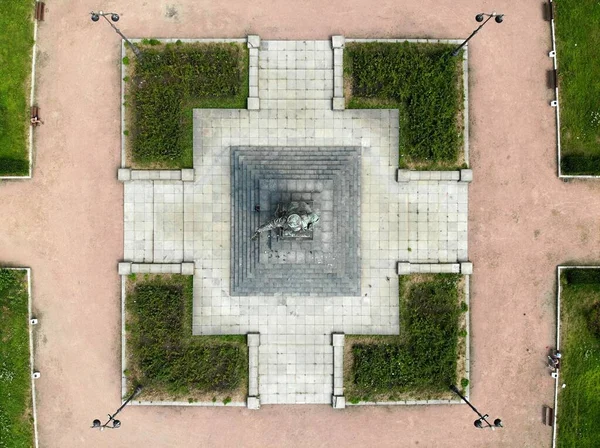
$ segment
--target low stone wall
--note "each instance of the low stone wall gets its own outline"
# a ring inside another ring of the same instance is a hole
[[[142,263],[120,262],[118,268],[119,275],[125,275],[141,273],[156,274],[171,274],[194,275],[194,262],[174,263]]]
[[[123,182],[139,180],[171,180],[194,181],[194,176],[195,174],[194,169],[168,170],[134,170],[126,168],[120,168],[118,171],[118,180]]]
[[[421,273],[460,273],[466,275],[472,274],[473,266],[471,262],[451,263],[412,263],[404,261],[399,261],[397,267],[397,271],[398,275],[405,275]]]
[[[248,333],[247,338],[248,349],[249,375],[248,389],[247,406],[250,409],[256,410],[260,408],[259,387],[259,380],[258,371],[259,357],[260,335],[259,333]]]

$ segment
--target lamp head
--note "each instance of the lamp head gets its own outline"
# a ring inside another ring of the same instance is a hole
[[[477,14],[475,18],[477,22],[482,22],[484,19],[484,14],[482,13],[478,14]]]
[[[496,23],[502,23],[503,21],[503,19],[504,15],[502,14],[498,15],[496,15],[495,18]]]
[[[119,19],[120,18],[118,14],[114,13],[112,14],[111,15],[111,19],[113,22],[117,22]]]
[[[93,423],[92,428],[99,428],[101,425],[101,421],[99,419],[95,419],[94,421],[93,419]]]
[[[91,14],[91,19],[94,23],[95,22],[99,21],[99,15],[97,13],[93,12]]]
[[[113,420],[113,428],[115,428],[115,429],[120,427],[121,425],[121,424],[120,420]]]

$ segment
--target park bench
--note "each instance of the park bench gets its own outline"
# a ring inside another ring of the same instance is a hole
[[[44,21],[45,3],[43,2],[39,2],[39,1],[35,3],[35,19],[39,21]]]

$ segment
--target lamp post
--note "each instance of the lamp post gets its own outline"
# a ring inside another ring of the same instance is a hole
[[[490,14],[486,13],[481,13],[477,14],[475,18],[477,22],[483,22],[478,28],[474,30],[468,38],[458,47],[452,52],[452,56],[457,56],[460,51],[468,42],[472,38],[476,35],[491,18],[495,18],[495,22],[499,24],[503,22],[504,14],[497,14],[495,11]],[[483,20],[487,15],[487,19]]]
[[[134,392],[127,399],[117,410],[114,414],[108,414],[109,420],[103,425],[99,419],[94,420],[91,428],[97,428],[101,430],[105,428],[115,429],[120,428],[121,424],[120,420],[116,420],[115,418],[132,399],[142,390],[142,386],[137,386]],[[112,422],[112,426],[108,425]]]
[[[498,428],[503,427],[502,420],[498,418],[494,420],[493,425],[487,420],[488,414],[482,415],[461,393],[455,385],[451,385],[450,389],[458,395],[480,418],[474,421],[474,426],[478,428],[490,428],[493,430],[498,427]],[[487,426],[483,426],[483,422],[485,422]]]
[[[136,57],[140,58],[141,54],[140,50],[131,42],[129,40],[112,22],[117,22],[121,17],[116,13],[110,13],[101,11],[97,12],[92,11],[90,14],[92,22],[98,22],[100,19],[100,17],[103,17],[115,31],[116,33],[120,35],[131,48],[134,53]],[[110,20],[109,20],[107,16],[110,16]]]

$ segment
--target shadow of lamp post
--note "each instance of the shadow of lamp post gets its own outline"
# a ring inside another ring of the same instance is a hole
[[[98,22],[100,19],[100,17],[103,17],[115,31],[115,32],[121,36],[130,47],[134,53],[137,58],[141,58],[141,53],[139,49],[131,42],[129,40],[112,22],[117,22],[121,17],[116,13],[110,13],[101,11],[97,12],[92,11],[90,14],[92,22]],[[110,20],[109,20],[107,16],[110,16]]]
[[[106,428],[115,429],[120,428],[121,424],[120,420],[116,420],[115,418],[132,399],[142,390],[142,386],[137,386],[135,390],[127,399],[117,410],[114,414],[108,414],[109,420],[103,425],[99,419],[94,420],[91,428],[97,428],[101,430]],[[112,426],[108,425],[112,422]]]
[[[495,18],[495,22],[499,24],[503,22],[504,14],[498,14],[495,12],[490,13],[492,14],[484,13],[477,14],[475,18],[477,22],[483,22],[478,28],[474,30],[468,38],[459,46],[452,52],[452,56],[457,56],[462,48],[467,44],[469,40],[475,36],[491,18]],[[484,18],[487,17],[487,19]]]
[[[503,426],[502,420],[498,418],[494,420],[493,425],[489,423],[490,422],[486,419],[490,416],[487,414],[483,415],[463,396],[459,390],[455,385],[451,385],[450,389],[460,397],[480,418],[474,421],[474,426],[478,428],[490,428],[493,430],[496,428],[504,427]],[[486,426],[482,423],[485,422]]]

